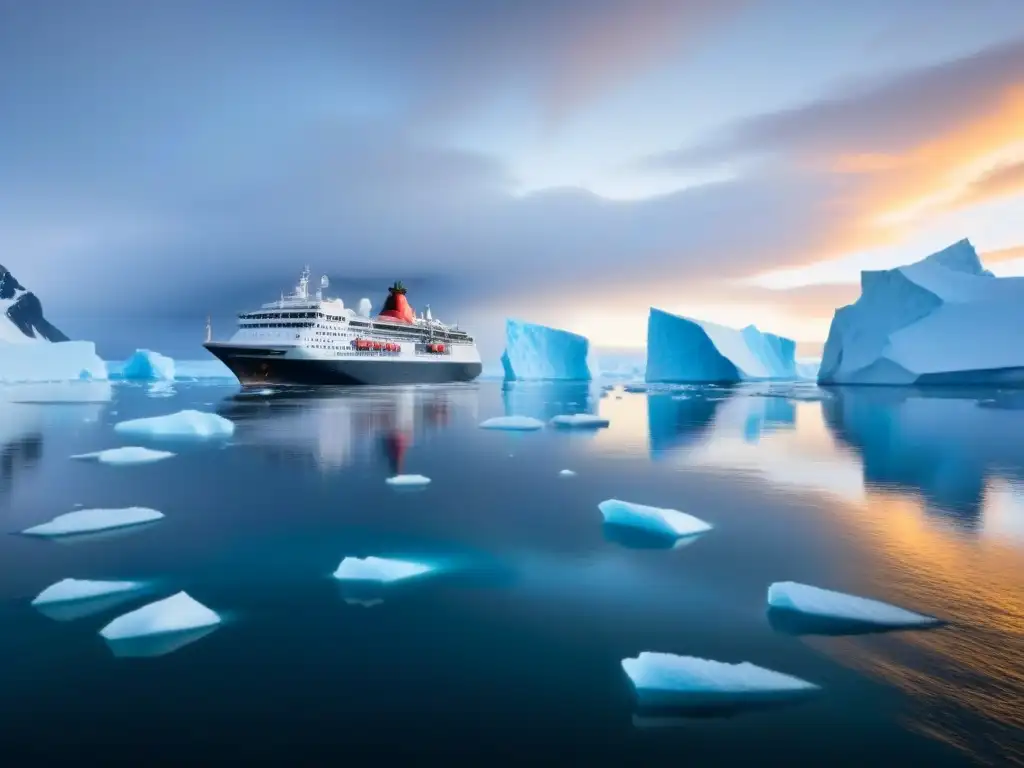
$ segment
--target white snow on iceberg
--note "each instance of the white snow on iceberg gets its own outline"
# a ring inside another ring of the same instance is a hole
[[[1020,329],[1024,322],[1024,277],[997,278],[984,269],[972,244],[966,238],[916,263],[894,269],[861,272],[861,295],[855,303],[836,310],[824,350],[817,381],[827,384],[946,385],[1024,384],[1024,347],[1020,343]]]
[[[404,474],[387,478],[385,482],[389,485],[397,487],[421,487],[430,483],[431,479],[422,475],[414,474],[404,475]]]
[[[679,538],[699,535],[713,529],[709,523],[677,510],[643,505],[609,498],[598,505],[606,524],[634,528],[659,536]]]
[[[347,557],[343,559],[333,574],[334,579],[345,581],[368,581],[380,583],[391,583],[427,574],[434,570],[432,566],[415,562],[370,556],[365,558]]]
[[[126,446],[117,448],[82,454],[73,455],[71,459],[86,460],[94,460],[100,463],[117,466],[153,463],[176,456],[174,452],[156,450],[135,446]]]
[[[752,325],[740,330],[673,314],[651,307],[648,324],[646,381],[650,383],[705,382],[737,382],[751,380],[795,379],[797,375],[795,356],[796,344],[793,340],[760,331]]]
[[[759,698],[772,699],[781,695],[806,694],[820,690],[819,686],[799,678],[757,666],[748,662],[733,664],[694,657],[655,652],[641,652],[637,657],[623,659],[621,663],[635,690],[640,704],[644,706],[679,706],[730,703]]]
[[[532,417],[514,416],[510,416],[494,417],[481,422],[479,426],[484,429],[514,431],[533,431],[542,429],[545,423]]]
[[[558,415],[551,419],[551,423],[557,427],[566,428],[592,429],[603,428],[610,426],[610,421],[595,414],[577,413],[579,414],[570,414]]]
[[[50,342],[42,340],[31,339],[23,342],[0,341],[0,383],[90,381],[107,379],[106,364],[97,356],[94,342],[85,341]]]
[[[176,439],[183,438],[225,438],[234,435],[235,426],[233,422],[216,414],[194,410],[184,410],[179,412],[162,416],[142,418],[119,422],[115,426],[115,431],[121,434],[143,437]]]
[[[592,379],[590,360],[590,344],[586,337],[546,326],[509,319],[506,323],[506,347],[501,358],[505,380],[564,380],[587,381]]]
[[[51,585],[42,591],[33,599],[32,604],[36,605],[58,603],[70,601],[87,600],[120,593],[136,591],[145,587],[146,582],[129,581],[82,580],[71,578],[66,578]]]
[[[118,374],[120,378],[128,380],[150,381],[163,380],[173,380],[175,376],[175,361],[171,358],[147,349],[137,349],[121,366]]]
[[[903,628],[935,626],[942,622],[937,618],[913,612],[888,603],[793,582],[780,582],[771,584],[768,591],[768,603],[771,608],[790,611],[818,618],[831,619],[895,628]]]
[[[181,591],[167,598],[150,603],[114,619],[100,630],[100,635],[109,641],[136,639],[150,636],[204,629],[218,625],[222,622],[221,616],[193,598],[185,592]]]
[[[157,510],[139,507],[127,508],[99,508],[78,510],[60,515],[45,523],[26,529],[22,533],[26,535],[45,537],[69,536],[121,529],[153,522],[161,519],[165,516]]]

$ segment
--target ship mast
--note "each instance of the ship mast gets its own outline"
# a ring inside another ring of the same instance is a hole
[[[206,320],[205,335],[205,341],[208,343],[212,341],[212,318],[208,315]]]

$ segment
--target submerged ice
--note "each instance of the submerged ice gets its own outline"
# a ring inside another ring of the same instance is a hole
[[[365,558],[351,557],[345,557],[333,574],[334,579],[345,581],[365,581],[381,583],[391,583],[427,574],[434,570],[433,566],[411,561],[370,556]]]
[[[115,426],[115,431],[120,434],[151,438],[188,439],[225,438],[234,435],[235,426],[233,422],[216,414],[194,410],[183,410],[175,413],[162,416],[141,418],[119,422]]]
[[[70,458],[81,460],[93,460],[104,464],[120,466],[124,465],[145,464],[161,461],[175,456],[173,452],[154,450],[143,447],[133,446],[127,446],[82,454],[74,455]]]
[[[506,321],[506,348],[501,358],[505,380],[563,380],[588,381],[592,379],[592,371],[590,363],[590,344],[586,337],[555,328],[510,319]]]
[[[135,610],[117,617],[100,630],[100,635],[110,641],[134,639],[157,635],[203,629],[220,624],[222,620],[218,614],[193,598],[185,592],[181,591],[170,597],[150,603]]]
[[[678,538],[700,535],[712,529],[710,524],[698,518],[677,510],[643,505],[615,499],[602,501],[598,506],[604,518],[604,524],[633,528],[658,536]]]
[[[49,521],[24,530],[22,534],[43,537],[54,537],[107,531],[150,523],[161,519],[165,516],[157,510],[141,507],[127,508],[99,508],[78,510],[60,515]]]
[[[636,657],[622,659],[621,663],[635,690],[641,705],[662,706],[723,703],[754,698],[768,698],[819,691],[820,687],[805,680],[758,666],[748,662],[734,664],[694,657],[655,652],[642,652]]]
[[[942,622],[937,618],[913,612],[894,605],[871,599],[792,582],[778,582],[770,585],[768,592],[768,606],[773,609],[788,611],[812,617],[867,624],[891,628],[904,627],[908,628],[935,626]]]
[[[557,427],[564,428],[591,429],[605,428],[610,425],[610,420],[599,416],[595,414],[579,413],[577,414],[568,414],[558,415],[551,419],[551,424]]]

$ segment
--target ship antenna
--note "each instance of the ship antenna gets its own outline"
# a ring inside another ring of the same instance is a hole
[[[208,315],[206,320],[205,337],[206,342],[208,343],[212,341],[212,319],[210,315]]]

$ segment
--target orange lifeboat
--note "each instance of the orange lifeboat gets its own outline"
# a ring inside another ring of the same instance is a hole
[[[436,347],[436,352],[440,353],[444,353],[445,349],[445,345],[443,344],[437,344]]]

